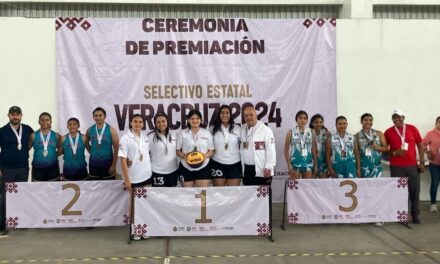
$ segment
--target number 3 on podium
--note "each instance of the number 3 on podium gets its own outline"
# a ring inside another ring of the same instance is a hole
[[[357,190],[357,186],[356,182],[349,180],[345,180],[340,182],[340,187],[342,187],[346,185],[350,185],[351,187],[351,191],[345,193],[345,197],[351,198],[352,199],[352,203],[351,206],[347,207],[339,206],[339,210],[345,212],[350,212],[356,209],[356,208],[358,204],[358,200],[356,196],[354,195]]]

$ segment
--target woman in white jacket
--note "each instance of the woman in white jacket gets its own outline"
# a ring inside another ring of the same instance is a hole
[[[276,153],[274,137],[271,129],[262,122],[257,119],[256,109],[250,106],[244,109],[243,112],[246,124],[243,125],[241,132],[241,140],[242,144],[241,153],[241,158],[244,168],[244,172],[243,185],[270,185],[274,173],[274,169],[276,162]]]

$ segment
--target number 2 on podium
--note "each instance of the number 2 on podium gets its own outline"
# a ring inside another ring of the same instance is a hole
[[[67,184],[62,185],[62,190],[68,189],[70,188],[74,190],[75,192],[74,196],[72,199],[62,211],[62,215],[64,216],[69,215],[82,215],[82,211],[69,211],[78,200],[80,196],[80,188],[77,184],[71,183],[69,183]]]

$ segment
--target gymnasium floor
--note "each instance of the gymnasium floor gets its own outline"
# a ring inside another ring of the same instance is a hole
[[[268,263],[348,263],[352,264],[405,263],[440,263],[440,213],[432,213],[428,211],[429,203],[423,202],[421,206],[421,225],[411,225],[411,229],[395,223],[387,223],[382,228],[371,224],[311,225],[288,225],[286,232],[280,228],[282,205],[274,204],[274,243],[263,237],[203,237],[181,238],[153,238],[143,241],[137,241],[127,244],[128,227],[81,229],[40,229],[12,230],[7,237],[0,238],[0,263],[169,263],[247,263],[251,264]]]

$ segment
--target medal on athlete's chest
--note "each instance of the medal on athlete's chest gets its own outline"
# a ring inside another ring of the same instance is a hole
[[[143,160],[143,153],[140,153],[139,157],[139,161],[142,162]]]
[[[248,149],[249,145],[248,141],[244,141],[243,143],[243,147],[244,149]]]
[[[341,156],[342,158],[346,158],[346,156],[347,154],[345,149],[341,150]]]
[[[226,151],[228,148],[228,143],[225,143],[224,148]]]
[[[48,150],[46,149],[44,149],[43,152],[43,156],[46,158],[48,154]]]
[[[17,146],[17,149],[20,150],[22,149],[22,144],[20,142]]]

